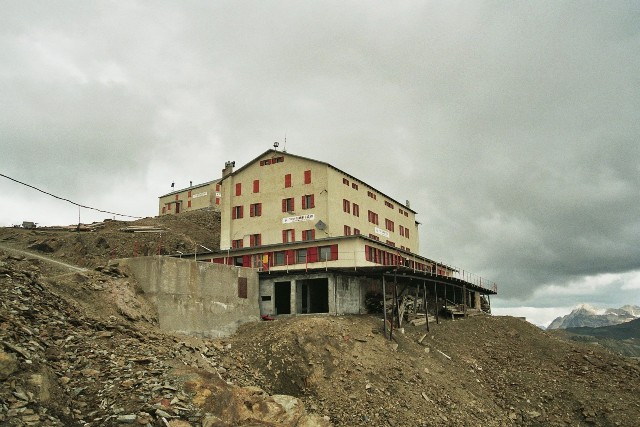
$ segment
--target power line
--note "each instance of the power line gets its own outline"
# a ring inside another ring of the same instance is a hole
[[[53,194],[40,189],[36,187],[20,181],[6,175],[0,174],[3,177],[20,184],[36,190],[42,193],[46,194],[55,198],[61,200],[65,201],[82,208],[93,210],[103,213],[124,217],[139,219],[143,218],[141,217],[117,213],[99,209],[74,202],[70,200]]]

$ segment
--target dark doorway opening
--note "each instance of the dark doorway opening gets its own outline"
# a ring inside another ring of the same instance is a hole
[[[285,282],[275,282],[274,285],[275,303],[274,301],[275,311],[275,315],[284,314],[291,314],[291,281]]]
[[[320,278],[316,279],[301,280],[296,282],[296,300],[297,312],[301,314],[322,313],[329,313],[328,282],[328,278]]]

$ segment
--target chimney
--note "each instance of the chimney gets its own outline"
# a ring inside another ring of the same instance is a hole
[[[225,167],[222,171],[222,178],[224,178],[233,173],[233,169],[235,165],[235,161],[229,161],[225,162]]]

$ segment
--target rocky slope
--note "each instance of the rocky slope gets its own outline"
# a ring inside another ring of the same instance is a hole
[[[616,325],[593,328],[589,327],[569,328],[562,330],[555,330],[554,332],[567,339],[582,342],[599,345],[617,354],[632,357],[640,358],[640,319],[638,319]]]
[[[640,397],[636,391],[640,378],[639,361],[617,356],[597,346],[565,341],[516,318],[480,316],[433,325],[407,328],[390,342],[381,334],[382,321],[376,316],[300,316],[244,325],[234,336],[221,340],[206,340],[159,331],[154,307],[150,306],[132,278],[115,266],[105,267],[99,261],[108,260],[114,247],[132,247],[117,226],[79,235],[86,245],[78,245],[77,232],[0,229],[0,287],[0,426],[117,426],[126,425],[188,427],[235,426],[449,426],[472,425],[501,426],[636,425],[640,415]],[[59,248],[36,257],[34,243],[48,239],[65,240]],[[175,242],[197,238],[185,223]],[[75,265],[68,266],[48,261],[49,256]],[[183,220],[179,217],[162,221],[175,221],[172,230]],[[110,248],[97,244],[104,237]],[[27,250],[25,255],[11,248]]]
[[[630,321],[640,317],[640,306],[627,305],[617,309],[611,308],[600,310],[586,304],[582,304],[567,315],[556,318],[546,329],[562,329],[584,327],[598,327],[614,325]]]

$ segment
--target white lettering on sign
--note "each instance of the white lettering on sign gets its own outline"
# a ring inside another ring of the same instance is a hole
[[[388,238],[390,237],[390,233],[388,231],[381,229],[377,227],[374,228],[375,233],[385,237]]]
[[[303,215],[291,217],[286,217],[282,219],[282,223],[284,224],[300,222],[307,221],[311,221],[315,219],[315,215],[313,214],[306,214],[308,215]]]
[[[206,196],[207,194],[206,190],[205,192],[203,192],[192,195],[192,198],[196,198]]]

